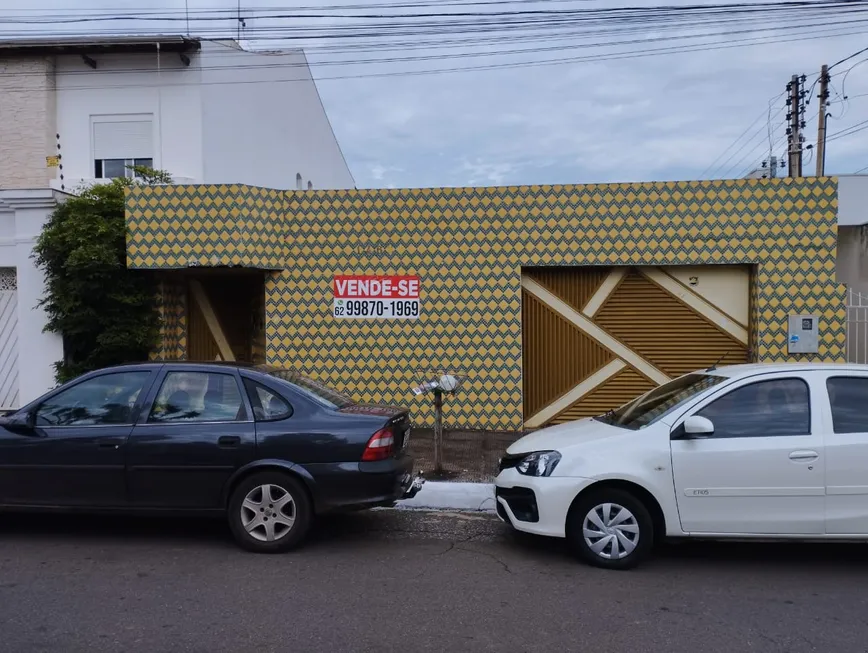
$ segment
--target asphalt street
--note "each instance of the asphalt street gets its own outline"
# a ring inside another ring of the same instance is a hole
[[[518,536],[490,516],[400,511],[377,511],[322,520],[309,544],[295,553],[272,557],[237,551],[223,523],[191,520],[149,520],[0,515],[0,652],[199,652],[486,651],[727,652],[868,651],[868,545],[833,545],[697,543],[666,546],[645,567],[626,573],[598,571],[573,560],[561,542]]]

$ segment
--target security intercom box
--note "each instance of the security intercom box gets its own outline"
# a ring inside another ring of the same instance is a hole
[[[788,342],[788,353],[793,354],[809,354],[818,353],[819,340],[818,331],[818,317],[815,315],[789,315]]]

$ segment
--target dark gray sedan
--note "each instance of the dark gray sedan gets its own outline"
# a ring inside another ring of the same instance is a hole
[[[283,552],[302,542],[316,513],[394,505],[397,500],[417,494],[422,480],[413,478],[413,460],[406,454],[410,430],[409,412],[401,408],[361,405],[295,371],[230,364],[172,362],[129,365],[96,371],[76,379],[0,420],[0,509],[205,514],[224,513],[240,546],[255,552]]]

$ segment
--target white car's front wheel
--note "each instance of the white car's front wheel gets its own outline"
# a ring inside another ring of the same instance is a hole
[[[633,495],[625,490],[601,488],[580,497],[573,505],[568,516],[567,537],[574,551],[586,562],[602,568],[623,570],[635,567],[650,552],[654,539],[652,518],[644,504]]]

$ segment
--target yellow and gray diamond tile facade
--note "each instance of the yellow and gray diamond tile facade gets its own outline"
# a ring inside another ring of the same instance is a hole
[[[430,398],[415,398],[410,389],[430,370],[450,370],[467,376],[459,394],[446,400],[445,422],[467,428],[518,430],[522,428],[522,378],[521,269],[526,266],[751,264],[754,268],[751,291],[751,346],[758,361],[793,360],[787,350],[787,318],[792,313],[816,313],[821,320],[819,353],[800,360],[843,361],[846,353],[844,287],[836,282],[837,179],[829,178],[549,186],[321,191],[276,191],[240,186],[171,186],[134,188],[127,195],[128,263],[133,268],[167,270],[199,266],[244,266],[269,270],[266,282],[267,360],[272,364],[294,366],[364,401],[410,405],[419,424],[431,424]],[[334,275],[403,275],[421,276],[421,316],[416,320],[350,320],[332,318],[332,280]],[[173,321],[167,349],[182,351],[183,339]],[[175,300],[172,315],[183,309]]]

